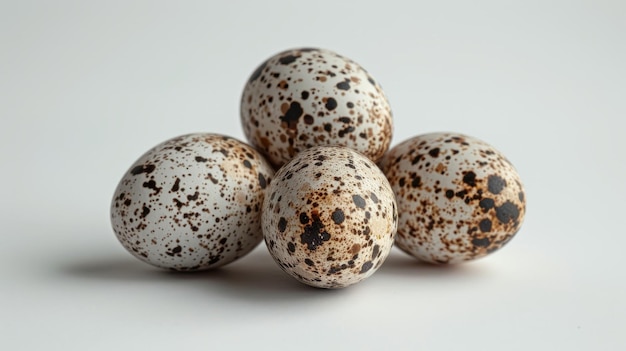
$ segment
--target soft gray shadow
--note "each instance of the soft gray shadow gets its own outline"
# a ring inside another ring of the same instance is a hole
[[[139,261],[130,256],[129,257],[119,258],[85,257],[61,264],[60,273],[65,276],[82,279],[97,280],[127,281],[131,282],[152,281],[158,281],[162,279],[163,275],[163,271]]]
[[[220,274],[211,277],[212,281],[220,284],[211,284],[211,288],[218,288],[230,296],[250,300],[282,300],[305,299],[341,294],[342,289],[335,290],[314,288],[299,282],[281,270],[264,248],[259,248],[240,260],[220,269]]]
[[[219,293],[228,298],[240,299],[254,301],[288,301],[296,299],[308,299],[340,294],[340,290],[317,289],[300,283],[282,271],[264,248],[259,247],[244,257],[228,265],[212,270],[193,272],[178,272],[165,270],[153,267],[130,256],[109,258],[87,257],[72,260],[61,265],[56,271],[64,276],[76,279],[81,279],[105,281],[118,281],[133,283],[149,283],[168,284],[173,282],[178,286],[193,289],[201,289],[209,294]]]
[[[421,261],[396,249],[394,249],[387,258],[376,274],[394,276],[398,276],[404,279],[413,277],[420,278],[424,278],[445,279],[461,277],[469,278],[474,277],[483,277],[489,274],[489,269],[483,265],[476,262],[469,262],[458,264],[433,264]]]

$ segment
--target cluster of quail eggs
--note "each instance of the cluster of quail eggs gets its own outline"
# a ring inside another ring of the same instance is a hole
[[[525,214],[525,195],[521,181],[511,162],[490,145],[476,138],[456,133],[434,133],[415,136],[390,149],[393,126],[391,108],[380,86],[368,72],[355,62],[334,52],[322,49],[301,48],[282,52],[269,58],[254,71],[245,86],[241,100],[241,123],[249,144],[226,135],[201,133],[178,136],[155,146],[138,159],[123,176],[113,196],[111,207],[112,227],[121,244],[138,259],[158,267],[180,271],[197,271],[223,266],[247,254],[263,240],[276,263],[287,273],[304,284],[322,288],[342,288],[356,283],[370,276],[384,263],[393,245],[420,260],[436,264],[452,264],[476,259],[498,250],[513,238],[520,228]]]

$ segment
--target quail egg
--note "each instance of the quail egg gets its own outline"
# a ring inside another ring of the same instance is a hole
[[[483,257],[501,248],[513,238],[520,228],[525,214],[526,197],[519,175],[509,160],[487,143],[469,136],[453,133],[432,133],[414,137],[401,143],[390,150],[383,158],[381,166],[391,184],[397,200],[399,221],[396,243],[400,249],[421,260],[433,263],[458,263]]]
[[[278,171],[269,187],[263,206],[262,223],[265,241],[273,258],[283,270],[301,282],[318,288],[342,288],[356,283],[372,275],[382,264],[390,252],[397,226],[397,214],[394,196],[387,180],[377,166],[370,160],[356,151],[343,147],[315,147],[303,151]]]
[[[114,231],[121,244],[132,254],[141,260],[158,267],[181,271],[201,270],[222,266],[246,254],[262,241],[261,218],[261,208],[266,190],[274,173],[272,167],[256,150],[244,143],[226,136],[215,134],[190,134],[174,138],[157,145],[138,159],[123,176],[115,192],[111,206],[111,220]]]
[[[261,151],[274,166],[282,166],[299,152],[314,146],[346,146],[361,152],[373,161],[380,159],[388,148],[392,137],[392,115],[389,103],[381,87],[366,70],[353,61],[332,51],[323,49],[301,48],[282,52],[271,57],[259,66],[250,77],[244,89],[241,100],[241,120],[247,140]]]

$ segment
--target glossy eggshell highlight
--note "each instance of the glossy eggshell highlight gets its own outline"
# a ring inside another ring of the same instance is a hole
[[[390,107],[381,87],[360,65],[349,59],[331,51],[322,49],[301,48],[286,51],[271,57],[258,67],[245,85],[241,101],[241,121],[247,140],[264,154],[271,163],[278,167],[286,163],[299,152],[311,147],[329,145],[350,147],[362,153],[374,161],[380,159],[389,147],[392,137],[392,116]]]
[[[399,248],[421,260],[433,263],[458,263],[483,257],[499,249],[511,240],[519,230],[524,219],[526,203],[524,189],[516,169],[501,153],[485,142],[469,136],[453,133],[432,133],[414,137],[392,148],[383,158],[381,165],[396,195],[399,215],[399,222],[396,243]]]
[[[232,138],[216,134],[190,134],[171,139],[158,145],[139,158],[123,176],[115,192],[111,207],[111,221],[115,234],[124,247],[133,255],[143,261],[158,267],[182,271],[200,270],[218,267],[229,263],[251,251],[262,240],[261,219],[261,209],[266,189],[274,172],[269,163],[251,146]]]
[[[342,288],[356,283],[372,275],[386,259],[392,246],[397,225],[397,212],[393,192],[383,174],[371,160],[353,150],[341,147],[316,147],[302,152],[277,172],[263,205],[263,230],[266,244],[272,256],[284,271],[301,282],[318,288]]]

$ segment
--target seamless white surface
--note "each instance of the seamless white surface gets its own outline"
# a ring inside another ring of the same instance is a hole
[[[554,350],[624,350],[626,321],[625,229],[623,224],[626,166],[623,132],[626,113],[626,4],[622,1],[413,1],[222,2],[116,1],[0,1],[0,217],[2,240],[0,247],[0,341],[6,350],[157,350],[222,348],[297,349]],[[528,205],[525,224],[515,239],[495,255],[472,263],[449,267],[424,266],[396,250],[378,272],[367,280],[347,289],[333,291],[310,289],[291,279],[275,265],[262,245],[247,257],[220,270],[197,274],[174,274],[157,270],[131,257],[116,240],[109,224],[109,203],[117,182],[131,163],[152,146],[171,137],[190,132],[218,132],[241,138],[238,103],[245,80],[258,64],[280,50],[299,46],[317,46],[334,50],[359,62],[383,85],[395,115],[394,145],[413,135],[435,131],[458,131],[483,139],[502,151],[516,166],[526,186]]]

